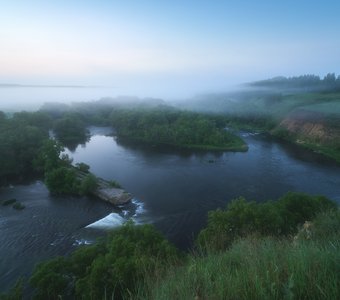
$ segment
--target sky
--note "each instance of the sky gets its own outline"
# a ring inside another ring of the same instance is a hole
[[[105,86],[116,90],[118,94],[135,94],[143,96],[174,97],[183,97],[198,93],[223,91],[236,84],[278,76],[292,76],[304,74],[314,74],[323,76],[330,72],[339,73],[340,67],[340,1],[310,1],[301,0],[289,1],[204,0],[186,1],[145,0],[97,1],[82,0],[34,1],[0,0],[0,83]]]

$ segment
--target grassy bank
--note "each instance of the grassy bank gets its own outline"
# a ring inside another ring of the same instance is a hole
[[[130,137],[132,136],[124,137],[119,136],[119,141],[124,143],[125,142],[130,144],[135,143],[141,145],[156,147],[171,149],[175,150],[182,149],[192,150],[207,151],[212,151],[216,152],[221,151],[242,152],[246,152],[248,149],[247,145],[242,139],[235,135],[230,136],[230,141],[226,144],[216,145],[194,144],[181,144],[171,143],[152,141],[146,141],[138,137]]]
[[[302,143],[304,144],[300,144],[307,149],[311,150],[315,152],[323,155],[329,158],[334,160],[339,163],[340,163],[340,151],[338,148],[325,145],[321,145],[310,143]]]
[[[231,202],[226,209],[209,212],[207,227],[201,231],[196,242],[196,247],[188,254],[181,253],[150,225],[136,226],[129,222],[111,233],[107,238],[89,246],[83,246],[66,257],[58,257],[42,263],[36,267],[29,281],[34,291],[34,299],[192,299],[340,299],[340,212],[336,204],[324,197],[295,193],[288,193],[276,201],[257,203],[238,198]],[[0,296],[0,300],[21,299],[22,281],[8,295]]]
[[[181,266],[173,266],[169,268],[165,276],[161,278],[149,278],[142,286],[136,299],[339,299],[340,293],[340,211],[319,213],[311,222],[305,222],[295,234],[281,236],[275,235],[262,235],[254,232],[235,240],[227,249],[218,251],[213,247],[208,251],[192,253]]]
[[[314,140],[305,136],[296,134],[291,132],[284,128],[276,127],[274,130],[270,131],[271,135],[282,140],[284,140],[297,145],[306,149],[322,155],[331,159],[339,163],[340,163],[340,150],[339,141],[333,141],[332,143],[328,142],[322,143],[320,141]],[[340,136],[339,139],[340,141]]]
[[[228,251],[217,254],[210,254],[206,256],[192,255],[184,266],[170,269],[166,276],[155,284],[154,280],[149,282],[149,293],[141,295],[140,299],[338,299],[340,295],[340,271],[339,267],[340,253],[339,236],[334,240],[329,240],[322,245],[317,241],[302,241],[294,242],[290,239],[278,239],[271,237],[259,238],[252,236],[236,241]]]

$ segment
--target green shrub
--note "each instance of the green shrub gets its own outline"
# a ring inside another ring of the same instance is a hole
[[[80,171],[85,173],[89,173],[90,167],[90,166],[86,164],[81,162],[82,163],[76,163],[76,168],[80,170]]]
[[[177,250],[164,239],[151,225],[135,226],[130,223],[113,232],[107,245],[107,252],[99,256],[95,259],[87,270],[86,276],[76,282],[76,294],[84,299],[103,299],[106,294],[108,298],[120,299],[122,297],[127,296],[135,290],[138,283],[143,280],[145,273],[152,274],[161,266],[165,266],[174,259],[178,257]]]
[[[293,233],[296,231],[297,225],[302,224],[306,221],[312,220],[318,213],[323,212],[330,210],[334,210],[338,207],[335,203],[323,196],[312,196],[301,193],[297,193],[289,192],[279,199],[277,203],[278,208],[279,212],[283,219],[283,223],[281,227],[282,232],[287,234],[289,233]]]
[[[88,174],[85,178],[82,179],[79,189],[79,193],[83,195],[92,193],[93,192],[97,189],[98,185],[97,177],[92,174]]]
[[[60,298],[81,299],[120,299],[127,297],[137,289],[140,283],[144,281],[145,274],[153,275],[161,273],[166,267],[179,258],[177,250],[167,241],[162,236],[153,226],[149,225],[136,226],[131,223],[128,223],[120,228],[112,232],[106,241],[102,241],[93,245],[83,247],[76,251],[69,258],[57,258],[41,264],[37,266],[30,280],[31,284],[35,289],[35,299],[56,299]]]
[[[242,198],[236,199],[229,203],[226,210],[219,210],[208,212],[208,226],[200,232],[197,239],[198,246],[204,249],[208,248],[218,250],[225,250],[236,238],[245,236],[252,233],[257,233],[263,235],[272,235],[274,236],[291,234],[297,231],[297,226],[302,224],[306,221],[313,219],[318,213],[336,209],[337,205],[325,197],[319,196],[311,196],[301,193],[296,193],[290,192],[275,202],[268,201],[263,203],[249,202]]]
[[[49,190],[53,194],[79,194],[80,182],[76,175],[75,170],[68,167],[59,167],[47,172],[45,175],[45,183]]]
[[[318,241],[326,242],[332,240],[337,241],[340,245],[340,239],[336,237],[340,237],[340,209],[334,211],[319,213],[313,221],[311,230],[312,232],[312,239]]]
[[[38,264],[33,273],[30,279],[31,286],[35,288],[35,293],[33,299],[40,300],[50,300],[59,299],[67,296],[70,292],[68,289],[69,284],[72,282],[72,278],[68,261],[62,257],[58,257],[46,262]]]
[[[115,188],[121,188],[121,186],[118,182],[114,180],[110,180],[109,182],[109,186]]]
[[[87,141],[88,135],[88,130],[86,129],[86,125],[83,121],[81,115],[68,113],[64,115],[62,118],[55,121],[53,128],[57,138],[65,145],[83,143]]]

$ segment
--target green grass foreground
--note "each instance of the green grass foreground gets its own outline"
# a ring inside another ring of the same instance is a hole
[[[81,247],[68,256],[55,258],[37,265],[29,281],[30,286],[34,289],[33,299],[156,299],[321,299],[340,299],[340,211],[336,204],[324,197],[295,193],[288,193],[276,201],[258,203],[239,198],[231,202],[226,209],[209,212],[207,227],[199,233],[195,246],[189,254],[181,253],[150,225],[137,226],[130,222],[112,232],[107,238],[92,245]],[[21,299],[24,284],[22,278],[7,295],[0,296],[0,300]]]
[[[205,256],[191,255],[185,266],[173,268],[167,272],[167,276],[157,282],[147,281],[149,294],[141,297],[140,299],[339,299],[340,293],[340,248],[339,235],[335,238],[322,242],[313,239],[308,241],[303,240],[293,241],[289,238],[279,239],[272,237],[264,237],[260,238],[253,236],[241,239],[235,242],[230,249],[222,253],[216,254],[212,253]]]
[[[288,193],[277,201],[260,203],[248,202],[241,198],[233,201],[226,210],[217,210],[209,213],[207,228],[203,229],[197,239],[198,248],[191,254],[187,258],[183,265],[169,267],[165,276],[159,279],[149,278],[141,289],[145,294],[141,293],[135,298],[142,299],[339,299],[340,295],[340,212],[337,207],[324,197],[312,197],[304,194],[294,193]]]

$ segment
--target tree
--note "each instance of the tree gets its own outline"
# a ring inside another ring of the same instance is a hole
[[[197,243],[202,249],[223,250],[230,246],[235,239],[253,233],[265,235],[285,235],[295,233],[298,226],[313,219],[318,213],[336,209],[336,204],[324,197],[318,196],[310,196],[306,194],[289,192],[285,195],[275,202],[269,201],[261,203],[257,203],[252,201],[247,201],[243,198],[239,198],[232,201],[228,205],[226,210],[219,209],[208,213],[208,226],[200,232],[197,239]]]
[[[69,292],[68,289],[69,284],[73,281],[70,272],[69,264],[65,258],[61,257],[57,257],[47,262],[41,263],[36,267],[30,279],[30,283],[35,289],[35,293],[33,299],[42,300],[54,300],[60,299],[67,296]]]
[[[81,162],[82,163],[76,163],[76,167],[82,172],[87,173],[89,173],[90,167],[90,166],[86,164]]]
[[[64,150],[63,146],[58,142],[52,139],[47,139],[43,144],[39,151],[39,154],[35,162],[36,168],[41,171],[46,172],[48,172],[56,168],[63,166],[68,165],[70,161],[67,156],[63,156],[63,159],[60,158],[61,154]]]
[[[58,140],[70,148],[74,148],[81,143],[85,143],[88,137],[88,131],[85,124],[81,119],[81,117],[77,114],[73,114],[69,113],[64,115],[61,119],[56,120],[53,127],[55,133]]]
[[[143,279],[146,272],[150,274],[163,265],[164,267],[170,262],[178,258],[177,250],[168,242],[162,236],[152,225],[148,225],[136,226],[131,223],[128,223],[123,226],[112,233],[107,244],[107,251],[104,255],[100,255],[95,259],[87,270],[86,276],[79,280],[76,285],[76,292],[79,297],[85,299],[103,299],[105,295],[109,298],[120,299],[125,297],[137,287],[137,283]]]
[[[83,195],[89,194],[93,192],[97,189],[98,185],[98,181],[96,177],[92,174],[88,174],[85,178],[82,179],[79,189],[79,193]]]
[[[303,193],[299,193],[289,192],[278,200],[277,205],[281,215],[283,219],[282,230],[283,233],[293,233],[296,229],[297,225],[302,224],[306,221],[309,221],[315,217],[318,213],[330,210],[333,210],[337,208],[336,204],[327,198],[322,196],[310,196]]]
[[[334,73],[329,73],[324,77],[323,81],[328,84],[334,84],[336,80],[336,77]]]
[[[53,194],[79,194],[80,186],[80,181],[77,177],[75,170],[68,167],[61,167],[55,168],[49,171],[45,175],[45,183],[49,190]]]
[[[11,119],[3,118],[0,123],[0,161],[1,165],[0,174],[0,181],[5,182],[12,179],[19,179],[23,178],[34,171],[32,162],[38,154],[38,150],[42,144],[44,140],[48,138],[48,135],[46,131],[36,126],[30,125],[26,123],[22,123],[16,119]]]
[[[164,271],[170,264],[179,260],[179,252],[151,225],[145,225],[137,226],[130,222],[113,231],[105,241],[100,241],[93,245],[83,247],[77,250],[68,257],[64,258],[56,258],[38,265],[34,271],[30,281],[35,290],[34,299],[55,299],[59,298],[76,299],[125,299],[143,282],[145,275],[154,275]]]

